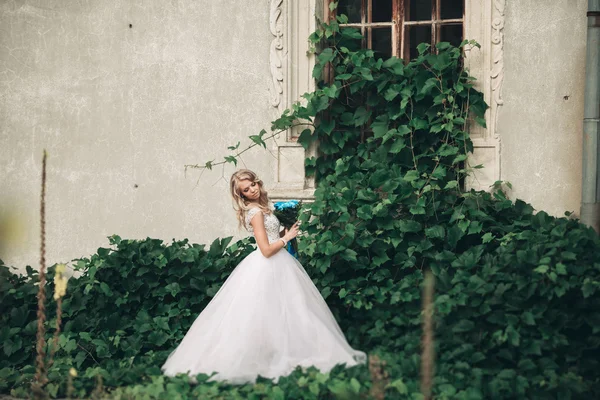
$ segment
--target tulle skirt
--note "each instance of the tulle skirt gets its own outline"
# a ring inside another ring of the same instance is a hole
[[[258,376],[274,379],[290,374],[297,366],[304,367],[314,366],[324,373],[339,363],[353,366],[366,361],[365,354],[350,347],[327,305],[300,263],[284,249],[266,259],[258,249],[242,261],[232,273],[212,300],[197,318],[179,345],[170,355],[162,368],[165,375],[172,376],[182,373],[194,376],[200,373],[210,374],[217,372],[211,379],[237,384],[254,382]]]

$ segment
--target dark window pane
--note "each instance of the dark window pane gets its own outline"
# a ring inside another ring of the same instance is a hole
[[[361,23],[361,6],[362,0],[340,0],[338,4],[337,15],[344,14],[348,17],[348,23]]]
[[[464,0],[441,0],[441,8],[440,13],[441,19],[456,19],[463,18],[463,14]]]
[[[372,31],[372,39],[371,44],[377,58],[382,58],[387,59],[391,57],[392,51],[392,33],[391,28],[381,28],[375,29],[375,27]]]
[[[392,22],[392,0],[372,0],[372,16],[371,22]]]
[[[431,0],[411,0],[406,2],[405,16],[409,18],[406,19],[412,21],[428,20],[432,19],[432,6]]]
[[[408,43],[404,43],[406,47],[408,44],[409,56],[411,60],[417,57],[419,53],[418,54],[417,46],[421,43],[426,43],[431,44],[431,37],[432,29],[430,25],[425,26],[413,26],[407,27],[408,34],[405,36],[409,38]]]
[[[461,23],[456,25],[443,25],[439,28],[440,30],[440,42],[450,42],[454,46],[458,46],[462,42],[463,38],[463,27]]]

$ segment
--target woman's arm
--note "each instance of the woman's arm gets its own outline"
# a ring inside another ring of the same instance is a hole
[[[269,258],[283,248],[287,242],[297,236],[298,232],[298,227],[296,223],[282,238],[286,241],[280,240],[269,244],[268,238],[264,224],[264,220],[262,211],[258,211],[252,218],[250,222],[253,228],[257,244],[262,254],[267,258]]]

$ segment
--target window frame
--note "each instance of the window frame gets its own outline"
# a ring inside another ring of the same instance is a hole
[[[361,23],[353,23],[339,24],[341,26],[358,28],[366,39],[363,39],[363,46],[367,48],[372,48],[372,29],[390,27],[392,31],[392,42],[391,55],[406,60],[410,60],[410,43],[404,37],[409,28],[415,26],[431,26],[431,39],[429,44],[433,47],[440,41],[441,27],[445,25],[456,25],[460,24],[462,27],[462,37],[465,38],[465,26],[466,0],[462,0],[463,4],[463,14],[461,18],[447,19],[441,19],[441,2],[444,0],[431,0],[431,18],[428,20],[418,20],[413,21],[406,18],[406,14],[410,14],[410,0],[392,0],[392,22],[372,22],[373,4],[374,0],[361,0]],[[336,0],[324,0],[325,20],[328,21],[333,20],[337,15],[337,9],[330,11],[329,4]]]

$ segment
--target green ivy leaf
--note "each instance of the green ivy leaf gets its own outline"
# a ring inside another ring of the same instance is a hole
[[[254,143],[263,147],[264,148],[266,148],[266,144],[263,139],[263,137],[266,133],[266,132],[263,128],[259,134],[260,135],[252,135],[248,137],[254,142]],[[237,165],[237,161],[235,164]]]
[[[437,79],[435,78],[429,78],[425,83],[421,89],[420,93],[423,94],[430,94],[433,88],[437,87],[439,83]]]
[[[475,325],[472,321],[463,319],[464,320],[461,320],[453,326],[452,331],[455,333],[462,333],[470,331],[474,329]]]
[[[238,143],[234,146],[229,146],[228,149],[234,151],[232,150],[237,150],[239,147],[241,142],[239,140]]]
[[[392,101],[399,95],[399,91],[393,88],[388,88],[384,95],[385,100],[388,101]]]
[[[522,321],[526,324],[531,326],[535,325],[535,320],[531,312],[527,311],[521,315],[521,317]]]
[[[345,74],[336,75],[335,79],[338,80],[347,80],[349,79],[354,75],[347,73]]]
[[[376,121],[371,124],[371,128],[373,132],[375,138],[380,138],[384,136],[388,131],[389,129],[389,124],[387,119],[382,119],[378,118]]]
[[[105,282],[101,282],[100,284],[100,288],[101,290],[105,295],[110,297],[113,294],[111,289],[110,288]]]
[[[356,126],[360,126],[365,124],[369,119],[371,115],[371,112],[367,110],[363,107],[362,106],[358,108],[354,114],[354,125]]]
[[[443,144],[437,152],[438,155],[445,157],[445,156],[449,156],[457,154],[459,151],[458,147],[447,145],[448,144]]]
[[[224,158],[226,162],[234,164],[236,167],[237,165],[237,158],[233,156],[226,156]]]
[[[403,150],[406,146],[405,140],[402,138],[399,138],[395,139],[390,148],[389,152],[393,154],[396,154]]]
[[[318,54],[317,59],[318,57],[319,64],[325,64],[331,62],[335,56],[334,51],[332,48],[325,48],[322,52]]]
[[[333,120],[326,120],[321,122],[319,126],[319,127],[322,131],[324,133],[327,135],[330,135],[335,127],[335,121]]]
[[[450,181],[445,185],[444,190],[454,189],[458,187],[458,181],[454,180],[452,181]]]
[[[323,93],[330,98],[334,98],[337,97],[338,90],[339,90],[335,84],[335,83],[331,85],[323,88]]]
[[[461,155],[456,156],[452,162],[453,165],[461,162],[466,160],[469,157],[465,154],[461,154]]]
[[[546,274],[549,270],[549,266],[547,265],[541,265],[534,269],[534,271],[542,274]]]
[[[439,225],[429,228],[425,229],[425,233],[428,238],[433,239],[443,239],[445,236],[445,230],[443,226]]]
[[[416,170],[409,170],[404,176],[403,178],[405,181],[412,182],[418,179],[419,177],[419,172]]]
[[[389,388],[394,389],[400,394],[408,394],[408,389],[406,385],[404,383],[402,379],[397,379],[387,385],[386,388]]]
[[[386,68],[391,70],[395,75],[404,76],[404,63],[399,59],[395,57],[391,57],[383,62],[382,67]]]
[[[402,220],[398,222],[398,227],[401,232],[406,232],[404,233],[413,232],[417,232],[421,231],[422,227],[420,223],[416,221],[412,220]]]
[[[482,241],[483,243],[487,243],[491,242],[494,238],[493,234],[489,232],[487,233],[485,233],[482,237]]]
[[[352,389],[354,393],[359,394],[360,392],[360,388],[361,386],[357,379],[353,378],[351,378],[350,382],[350,386]]]
[[[349,261],[357,261],[357,252],[351,249],[346,249],[341,253],[341,257],[346,260]]]

